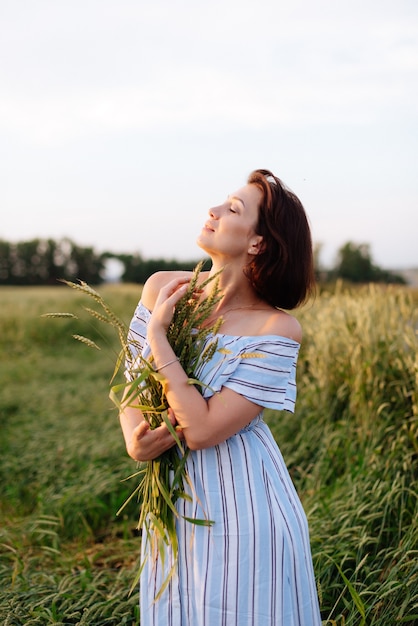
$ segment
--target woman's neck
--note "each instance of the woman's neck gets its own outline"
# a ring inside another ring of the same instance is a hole
[[[258,295],[249,282],[244,273],[242,265],[238,267],[229,263],[222,266],[214,263],[209,273],[211,277],[219,272],[219,287],[222,297],[215,310],[221,315],[224,310],[243,309],[262,306],[266,304]],[[213,283],[209,282],[207,289],[207,295],[213,287]]]

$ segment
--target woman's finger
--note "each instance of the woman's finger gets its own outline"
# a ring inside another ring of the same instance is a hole
[[[172,281],[165,286],[160,289],[155,305],[154,309],[161,305],[167,304],[174,307],[187,290],[189,282],[189,279],[183,279],[185,278]]]
[[[188,283],[180,286],[175,290],[169,298],[171,303],[176,304],[187,291],[189,285]]]
[[[190,278],[180,277],[171,281],[161,288],[160,293],[163,293],[167,297],[169,297],[175,293],[180,289],[186,290],[188,285],[190,282]]]
[[[169,420],[172,425],[174,425],[176,424],[176,420],[175,415],[173,410],[169,407],[167,411],[167,415]]]
[[[134,435],[138,441],[139,440],[142,439],[147,432],[150,428],[149,424],[144,420],[134,429]]]
[[[166,298],[166,302],[172,306],[175,306],[177,303],[184,295],[187,291],[189,287],[189,283],[187,282],[188,283],[183,283],[179,285],[173,290],[169,293],[167,294]]]

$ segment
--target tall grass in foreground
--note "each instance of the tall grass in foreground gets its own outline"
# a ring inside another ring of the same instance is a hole
[[[418,316],[415,305],[407,291],[370,287],[350,293],[339,290],[332,294],[323,293],[312,307],[303,311],[304,341],[299,364],[299,391],[296,419],[282,416],[274,431],[300,492],[309,517],[315,569],[320,584],[323,617],[346,625],[418,623],[418,449],[417,344]]]
[[[130,494],[133,486],[123,481],[132,471],[133,466],[125,451],[116,414],[108,398],[109,382],[120,345],[112,345],[112,336],[102,336],[103,328],[88,317],[75,323],[67,321],[55,324],[39,316],[52,309],[69,310],[84,305],[85,301],[64,288],[2,288],[0,292],[0,423],[0,622],[16,626],[55,624],[111,625],[136,624],[138,620],[137,597],[128,598],[127,593],[138,566],[139,540],[134,529],[137,512],[133,507],[127,508],[123,516],[115,519],[115,513]],[[113,303],[115,311],[126,317],[133,309],[140,289],[106,287],[106,295]],[[102,353],[80,345],[70,337],[73,332],[90,336],[105,348]]]
[[[0,411],[1,427],[0,450],[0,615],[4,623],[16,626],[55,624],[97,626],[138,624],[137,597],[127,595],[138,565],[140,540],[135,531],[138,510],[132,504],[119,519],[114,515],[134,486],[124,480],[136,466],[126,455],[115,411],[108,399],[108,383],[119,346],[113,346],[111,336],[101,336],[103,329],[89,319],[55,324],[38,316],[49,310],[73,310],[77,304],[74,294],[63,288],[1,288],[0,293]],[[323,293],[299,315],[305,331],[298,372],[299,392],[296,415],[270,413],[266,416],[286,459],[309,518],[316,576],[319,581],[324,624],[342,626],[413,624],[418,621],[417,436],[417,315],[408,290],[367,289],[352,292]],[[100,291],[118,315],[128,321],[140,293],[136,286],[105,286]],[[74,332],[91,337],[107,347],[100,354],[70,339]]]

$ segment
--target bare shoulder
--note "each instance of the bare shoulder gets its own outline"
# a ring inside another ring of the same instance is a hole
[[[264,333],[286,337],[295,341],[301,344],[302,338],[302,328],[298,320],[287,312],[277,309],[275,309],[267,318],[263,330]]]
[[[145,283],[142,291],[141,300],[145,307],[152,311],[160,290],[162,288],[173,279],[183,277],[191,276],[193,272],[177,270],[175,271],[158,271],[150,276]]]
[[[284,311],[273,307],[266,304],[266,305],[248,312],[247,310],[246,315],[242,315],[242,311],[238,310],[227,316],[223,323],[221,332],[226,334],[246,336],[265,336],[270,335],[288,338],[301,344],[302,336],[302,329],[300,324],[296,318]]]
[[[158,271],[150,276],[145,283],[142,291],[141,300],[145,307],[152,311],[153,309],[160,290],[168,283],[172,280],[178,278],[185,278],[192,277],[193,273],[192,271],[173,270],[175,271]],[[199,279],[204,280],[210,272],[201,272]]]

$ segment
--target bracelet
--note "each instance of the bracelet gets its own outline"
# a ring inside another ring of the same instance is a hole
[[[164,368],[180,360],[178,358],[177,356],[175,359],[171,360],[168,362],[164,364],[155,371],[159,372]]]

